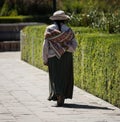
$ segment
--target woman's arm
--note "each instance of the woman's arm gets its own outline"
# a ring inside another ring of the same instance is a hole
[[[67,51],[70,52],[74,52],[77,46],[77,41],[75,39],[75,38],[71,40],[70,43],[67,44],[68,48]]]
[[[43,45],[42,56],[44,65],[47,65],[48,61],[48,41],[45,39],[43,43]]]

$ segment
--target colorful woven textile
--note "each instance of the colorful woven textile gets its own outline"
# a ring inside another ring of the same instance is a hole
[[[45,39],[47,39],[51,47],[55,52],[56,53],[56,57],[59,59],[64,53],[68,47],[68,45],[72,42],[70,41],[74,38],[74,34],[71,29],[66,30],[68,31],[62,32],[59,31],[55,29],[53,30],[48,30],[50,31],[45,34]]]

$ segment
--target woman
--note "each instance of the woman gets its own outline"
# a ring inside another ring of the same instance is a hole
[[[54,23],[46,28],[45,35],[45,37],[43,45],[43,59],[44,65],[46,65],[48,66],[49,74],[49,96],[48,100],[52,100],[57,101],[57,105],[60,106],[61,106],[64,104],[64,100],[68,98],[72,99],[73,91],[74,80],[73,77],[73,58],[72,53],[75,51],[77,44],[76,40],[75,40],[73,31],[67,26],[65,25],[65,21],[70,19],[70,17],[63,12],[65,11],[60,10],[58,11],[57,11],[49,18],[54,21]]]

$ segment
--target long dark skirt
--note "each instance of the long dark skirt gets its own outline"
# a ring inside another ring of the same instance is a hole
[[[53,57],[48,59],[48,63],[49,75],[49,96],[48,100],[57,100],[57,98],[55,98],[59,95],[63,95],[65,98],[69,98],[72,99],[73,91],[74,80],[73,77],[73,58],[72,53],[67,52],[65,53],[64,53],[60,59],[57,59],[57,57]]]

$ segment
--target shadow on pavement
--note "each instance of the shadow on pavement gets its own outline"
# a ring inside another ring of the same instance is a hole
[[[65,108],[69,108],[82,109],[96,109],[109,110],[115,110],[107,107],[102,107],[89,105],[85,105],[73,104],[68,104],[66,103],[62,106]]]

